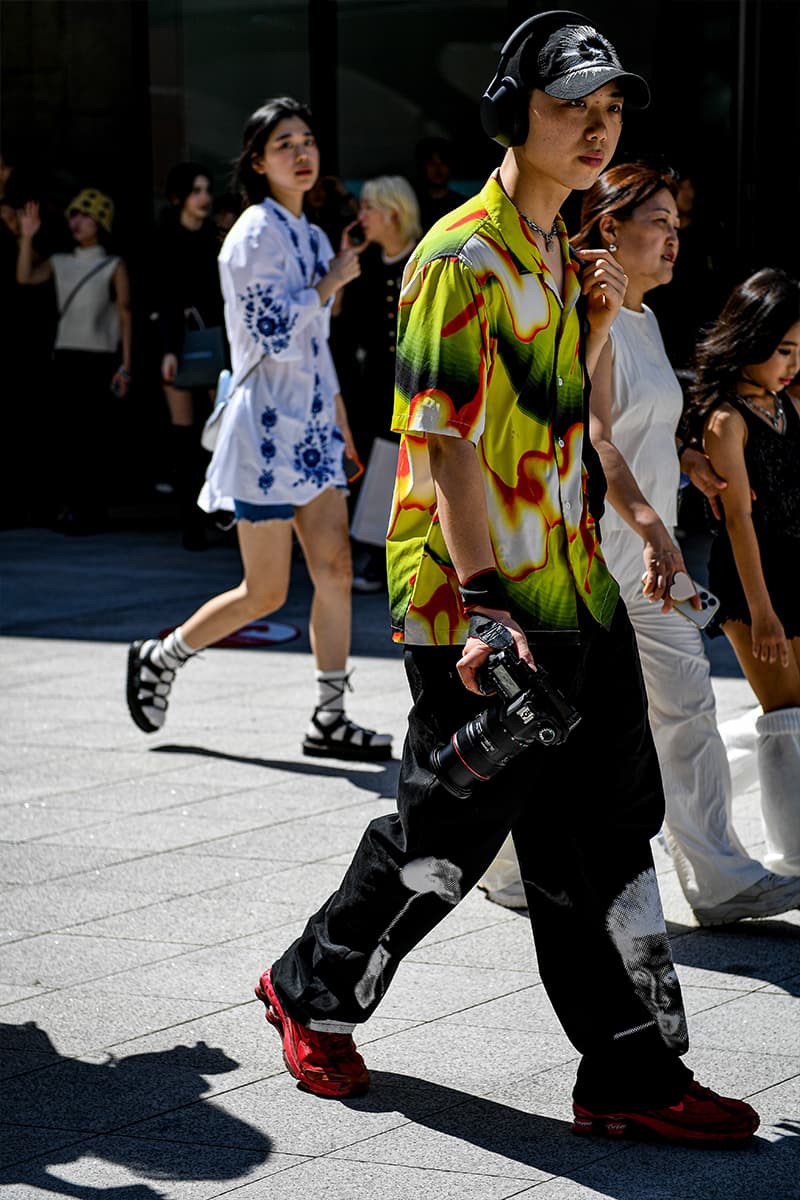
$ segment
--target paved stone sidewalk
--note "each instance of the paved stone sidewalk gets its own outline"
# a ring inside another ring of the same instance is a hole
[[[523,1195],[542,1200],[797,1200],[800,1194],[800,915],[713,932],[696,929],[663,849],[654,844],[674,950],[691,1018],[690,1064],[704,1083],[751,1099],[763,1117],[753,1145],[731,1154],[576,1139],[569,1131],[570,1091],[577,1059],[542,992],[525,916],[498,909],[473,892],[407,959],[377,1016],[359,1031],[375,1084],[367,1096],[348,1103],[322,1101],[299,1092],[282,1067],[279,1044],[251,990],[259,974],[337,883],[366,821],[392,807],[398,763],[353,766],[303,759],[298,751],[312,695],[307,639],[261,650],[210,650],[178,677],[166,729],[148,737],[132,726],[123,703],[126,642],[180,620],[198,601],[236,579],[236,555],[228,545],[193,556],[173,547],[171,536],[128,533],[71,542],[47,531],[2,532],[2,783],[0,847],[0,1040],[3,1086],[0,1108],[0,1197],[14,1200],[61,1196],[90,1200],[285,1200],[480,1200]],[[402,737],[408,702],[399,656],[386,637],[384,598],[355,597],[354,716]],[[754,703],[744,683],[731,674],[716,680],[722,720],[744,719]],[[756,855],[761,849],[757,786],[750,786],[735,802],[739,834]],[[304,626],[309,589],[301,568],[282,618]]]

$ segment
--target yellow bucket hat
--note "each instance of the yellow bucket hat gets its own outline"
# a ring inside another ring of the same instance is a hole
[[[72,214],[77,212],[86,214],[90,216],[110,234],[114,215],[114,204],[110,197],[96,189],[85,188],[72,200],[65,211],[65,215],[69,218]]]

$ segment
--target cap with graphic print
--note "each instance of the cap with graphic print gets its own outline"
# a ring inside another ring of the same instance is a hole
[[[644,108],[649,104],[650,95],[647,83],[641,76],[625,71],[614,47],[598,30],[587,24],[578,25],[572,24],[563,26],[551,34],[543,44],[535,37],[528,38],[519,56],[518,67],[519,78],[526,86],[540,89],[554,98],[568,100],[581,99],[612,81],[619,80],[626,99],[633,107]]]

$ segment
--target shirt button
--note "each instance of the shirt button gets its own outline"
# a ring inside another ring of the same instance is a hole
[[[563,387],[563,378],[560,376],[558,376],[557,383],[559,387]]]
[[[557,443],[560,448],[563,448],[565,444],[564,440],[561,438],[557,438]]]
[[[570,511],[571,507],[571,503],[569,502],[565,502],[564,505],[564,510],[566,511]]]

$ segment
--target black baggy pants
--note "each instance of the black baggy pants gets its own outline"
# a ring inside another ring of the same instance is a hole
[[[527,749],[492,780],[479,784],[470,800],[456,799],[432,774],[429,754],[487,702],[464,688],[455,670],[460,648],[407,648],[404,657],[413,699],[398,788],[398,811],[370,822],[340,886],[273,967],[273,984],[288,1010],[300,1022],[321,1030],[362,1022],[374,1011],[402,959],[478,880],[511,830],[524,881],[541,979],[567,1035],[582,1055],[574,1097],[588,1107],[645,1107],[677,1102],[692,1076],[678,1059],[688,1045],[682,1002],[669,951],[649,843],[663,820],[664,802],[658,763],[647,720],[645,694],[631,625],[621,602],[608,631],[586,620],[579,644],[557,634],[530,641],[533,654],[582,713],[582,721],[562,747]]]

